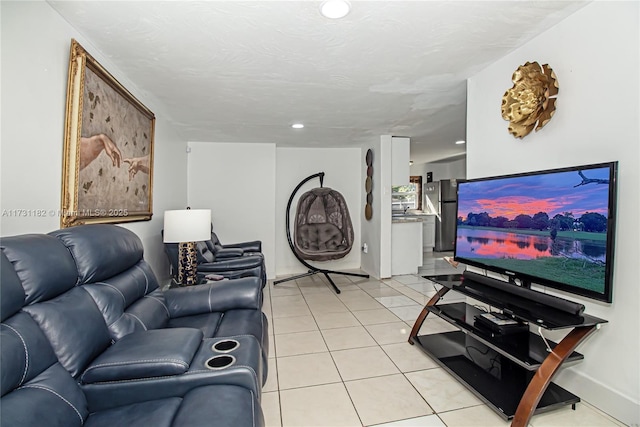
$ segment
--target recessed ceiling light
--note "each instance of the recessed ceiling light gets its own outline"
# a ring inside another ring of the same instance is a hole
[[[327,0],[321,4],[320,9],[321,14],[326,17],[332,19],[338,19],[343,17],[347,15],[350,11],[351,6],[349,2],[345,0]]]
[[[300,129],[304,128],[304,124],[300,123],[294,123],[296,124],[292,124],[291,127],[295,129]]]
[[[454,143],[458,145],[464,144],[467,142],[464,140],[459,140]]]

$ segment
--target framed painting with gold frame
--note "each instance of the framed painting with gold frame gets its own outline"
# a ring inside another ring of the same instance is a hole
[[[70,53],[63,158],[63,177],[61,201],[61,228],[82,224],[123,222],[149,220],[152,216],[152,187],[155,116],[86,51],[78,42],[72,39]]]

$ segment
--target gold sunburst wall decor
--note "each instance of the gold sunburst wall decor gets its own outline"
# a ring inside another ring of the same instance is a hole
[[[503,119],[510,122],[508,129],[516,138],[522,138],[530,133],[534,128],[537,132],[550,121],[555,111],[555,103],[559,88],[555,73],[548,64],[540,65],[536,62],[528,62],[517,68],[512,77],[513,87],[507,90],[503,96],[501,110]]]

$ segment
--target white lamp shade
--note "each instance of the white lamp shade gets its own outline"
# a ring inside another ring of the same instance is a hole
[[[165,211],[164,216],[164,226],[163,241],[166,243],[192,242],[210,240],[211,236],[211,210],[207,209],[187,209],[183,210],[175,210]]]

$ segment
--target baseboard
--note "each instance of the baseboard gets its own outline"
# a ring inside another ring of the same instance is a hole
[[[586,402],[619,421],[627,425],[636,427],[640,426],[640,403],[625,395],[592,378],[591,378],[576,370],[572,369],[564,369],[552,380],[559,385],[574,393]]]

